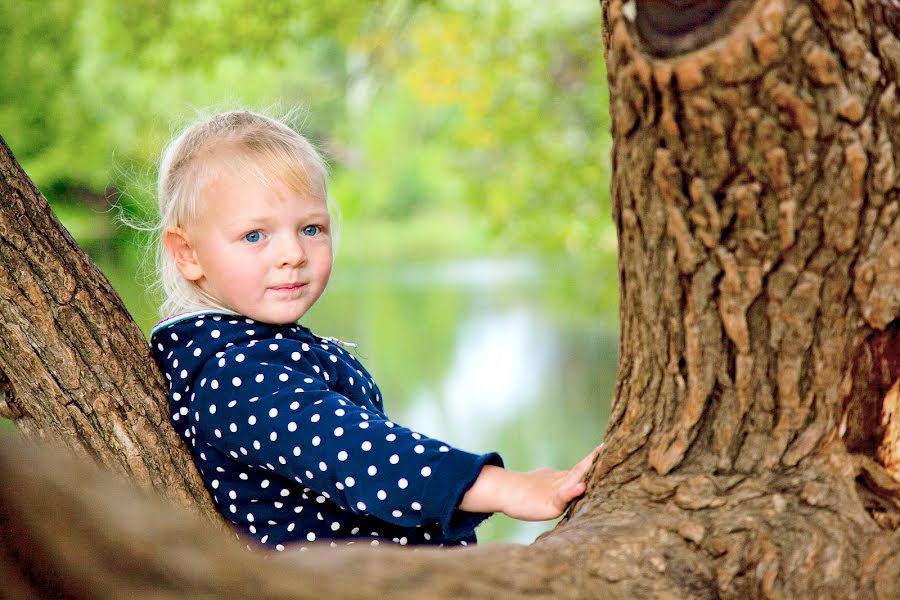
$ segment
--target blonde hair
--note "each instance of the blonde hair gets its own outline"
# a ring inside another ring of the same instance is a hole
[[[200,213],[202,192],[215,175],[226,169],[240,177],[252,177],[267,186],[279,181],[296,193],[316,195],[327,201],[327,167],[322,157],[306,138],[281,121],[258,113],[243,110],[219,113],[201,120],[186,128],[165,149],[160,160],[157,191],[159,218],[155,228],[156,272],[164,298],[159,310],[162,318],[179,313],[212,308],[228,311],[217,300],[206,293],[195,283],[185,279],[163,246],[162,235],[166,228],[191,226]]]

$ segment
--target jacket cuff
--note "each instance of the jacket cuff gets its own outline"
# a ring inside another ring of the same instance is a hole
[[[501,456],[495,452],[479,455],[472,454],[464,451],[452,449],[441,463],[435,481],[452,482],[439,506],[438,522],[445,537],[454,540],[469,536],[476,527],[494,513],[481,513],[465,511],[458,509],[463,497],[475,482],[485,465],[504,466]]]

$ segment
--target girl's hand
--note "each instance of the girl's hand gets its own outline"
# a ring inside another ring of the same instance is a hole
[[[579,496],[585,491],[586,485],[583,480],[594,459],[601,448],[601,444],[568,471],[562,471],[545,468],[526,473],[509,471],[495,466],[486,466],[473,485],[464,496],[459,509],[475,512],[501,512],[520,520],[534,521],[554,519],[561,515],[570,501]]]
[[[555,519],[561,515],[572,500],[584,493],[587,485],[583,480],[602,444],[601,444],[568,471],[561,471],[545,468],[526,473],[510,473],[516,476],[519,482],[508,490],[506,505],[503,512],[509,516],[520,520],[535,521]]]

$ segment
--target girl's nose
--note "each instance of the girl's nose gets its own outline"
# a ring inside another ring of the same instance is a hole
[[[279,247],[278,262],[279,266],[295,266],[304,264],[306,261],[306,253],[302,242],[299,238],[291,237],[283,241]]]

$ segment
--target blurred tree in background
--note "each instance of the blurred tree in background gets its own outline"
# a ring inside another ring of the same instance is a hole
[[[358,2],[348,0],[252,2],[248,0],[167,1],[60,0],[43,2],[0,0],[3,15],[0,21],[0,131],[72,233],[94,256],[140,254],[141,235],[115,226],[109,206],[118,201],[132,217],[145,218],[153,213],[155,162],[172,133],[202,113],[241,106],[279,113],[298,107],[297,126],[324,150],[332,166],[332,194],[355,235],[341,240],[340,256],[394,259],[402,256],[517,253],[561,260],[572,284],[560,291],[568,304],[611,313],[616,305],[615,237],[609,214],[607,154],[609,142],[605,77],[602,71],[597,6],[593,0],[566,0],[540,5],[520,0],[458,0]]]
[[[608,158],[610,141],[597,0],[559,0],[550,4],[511,0],[352,1],[148,0],[0,0],[0,133],[71,233],[104,271],[145,334],[157,319],[158,299],[148,293],[147,234],[116,224],[116,203],[130,220],[147,221],[154,214],[156,163],[162,149],[178,130],[205,113],[247,107],[279,116],[292,111],[294,124],[325,153],[331,168],[330,192],[343,223],[327,302],[319,302],[305,323],[359,343],[361,356],[376,375],[395,415],[472,448],[501,449],[511,466],[524,470],[576,461],[592,446],[605,423],[617,357],[615,231],[610,218]],[[496,517],[480,529],[483,540],[527,541],[545,527]],[[465,408],[491,405],[491,419]],[[506,368],[501,386],[497,360]],[[545,428],[567,435],[541,435]]]

